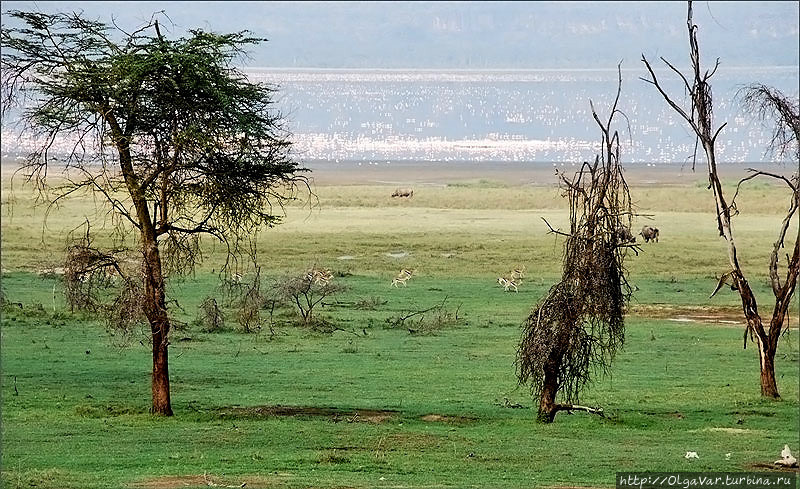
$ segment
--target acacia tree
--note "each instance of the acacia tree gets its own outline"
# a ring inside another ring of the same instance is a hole
[[[516,358],[517,375],[520,384],[529,383],[533,395],[539,398],[538,421],[551,423],[560,410],[581,410],[601,414],[603,410],[577,405],[580,393],[593,376],[593,372],[607,373],[614,355],[624,342],[624,312],[631,293],[623,263],[627,248],[636,247],[627,239],[620,239],[619,229],[629,230],[633,216],[630,196],[620,162],[619,134],[610,129],[615,116],[621,111],[617,108],[621,91],[621,72],[620,68],[618,90],[607,121],[601,121],[590,101],[592,113],[602,133],[601,152],[592,163],[585,162],[572,179],[561,174],[561,184],[570,206],[570,229],[568,233],[555,230],[545,221],[552,232],[565,236],[562,260],[562,278],[535,307],[525,322]],[[567,403],[557,403],[557,397],[563,397]]]
[[[746,322],[743,345],[746,349],[748,336],[756,342],[759,355],[761,395],[768,398],[780,398],[775,375],[774,359],[800,271],[800,225],[791,256],[787,254],[784,276],[780,273],[780,252],[784,247],[791,221],[800,205],[800,169],[791,179],[781,175],[751,169],[752,174],[741,180],[730,203],[726,200],[718,172],[715,142],[726,123],[715,128],[712,120],[713,104],[710,81],[719,66],[719,58],[711,71],[701,69],[699,45],[697,39],[697,27],[692,20],[692,2],[688,1],[687,21],[690,49],[691,75],[687,77],[665,59],[660,58],[682,80],[690,101],[689,109],[681,107],[665,91],[644,54],[642,58],[651,78],[643,80],[652,84],[672,108],[689,124],[706,156],[709,185],[715,198],[717,223],[720,236],[726,240],[730,270],[722,275],[715,294],[726,281],[739,293]],[[775,301],[768,329],[765,329],[754,293],[741,268],[731,218],[738,213],[735,202],[739,188],[743,182],[760,176],[778,179],[787,185],[791,192],[788,209],[780,227],[770,255],[768,268],[771,286]],[[774,115],[776,126],[771,147],[782,154],[796,143],[800,130],[800,122],[797,105],[778,92],[761,85],[755,85],[745,92],[744,105],[763,117]],[[800,160],[800,149],[793,153]]]
[[[126,281],[141,286],[141,310],[149,324],[152,343],[152,414],[171,415],[168,363],[170,323],[165,284],[169,275],[189,273],[200,258],[200,236],[209,236],[223,243],[231,265],[242,254],[255,254],[255,232],[279,222],[283,205],[309,184],[290,154],[291,145],[281,115],[273,108],[274,87],[252,83],[232,64],[244,54],[244,47],[265,41],[243,32],[223,34],[192,30],[184,37],[169,39],[162,35],[156,16],[134,32],[83,18],[81,14],[10,11],[11,20],[2,29],[2,88],[3,116],[14,106],[21,108],[22,130],[30,131],[41,144],[29,157],[22,171],[28,182],[34,182],[52,204],[75,193],[88,192],[99,198],[118,229],[129,229],[128,242],[141,252],[142,272]],[[49,183],[47,175],[56,155],[67,169],[58,185]],[[71,142],[68,151],[55,155],[63,140]]]

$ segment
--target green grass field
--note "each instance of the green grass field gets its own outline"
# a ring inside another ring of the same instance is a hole
[[[716,276],[727,271],[725,243],[717,236],[709,192],[701,185],[631,188],[641,214],[634,227],[653,222],[662,231],[660,244],[643,244],[641,254],[627,257],[631,283],[635,288],[624,349],[615,360],[612,377],[599,379],[583,394],[583,404],[603,407],[609,417],[561,413],[552,425],[535,424],[535,405],[526,388],[517,386],[513,362],[521,324],[531,308],[559,276],[561,241],[547,232],[542,216],[557,227],[567,224],[564,204],[555,188],[505,185],[486,179],[419,188],[411,200],[391,200],[389,186],[367,185],[317,186],[315,206],[290,205],[285,223],[259,236],[265,278],[301,272],[313,264],[333,269],[336,281],[350,288],[319,311],[340,329],[330,334],[284,325],[255,334],[237,333],[231,320],[223,332],[205,333],[193,325],[174,331],[170,356],[174,418],[149,416],[150,349],[145,336],[136,337],[123,349],[98,317],[67,312],[61,283],[38,272],[62,265],[67,234],[94,210],[90,198],[79,199],[51,212],[46,225],[29,192],[4,183],[2,227],[3,295],[11,304],[2,313],[2,479],[5,488],[199,488],[213,485],[254,488],[613,487],[615,471],[746,471],[776,460],[785,443],[798,453],[800,359],[797,306],[776,358],[781,402],[760,400],[756,350],[742,347],[742,326],[735,293],[725,289],[709,300]],[[766,280],[768,253],[788,197],[779,187],[755,184],[742,193],[735,226],[745,270],[756,290],[763,316],[772,308]],[[191,324],[203,297],[220,295],[221,254],[206,242],[207,259],[193,276],[169,285],[181,308],[175,318]],[[390,325],[386,320],[445,301],[458,317],[420,335]],[[496,277],[524,264],[528,274],[518,293],[504,293]],[[402,266],[418,270],[405,289],[389,285]],[[697,451],[699,460],[684,459],[686,451]],[[98,227],[102,245],[111,233]]]

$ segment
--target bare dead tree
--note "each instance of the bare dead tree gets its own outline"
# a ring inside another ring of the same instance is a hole
[[[751,170],[751,174],[739,182],[736,193],[729,203],[725,198],[718,171],[715,147],[716,140],[726,123],[714,128],[712,91],[710,81],[719,66],[719,58],[711,71],[702,69],[696,27],[692,19],[692,2],[688,1],[687,22],[690,50],[691,74],[687,77],[666,59],[660,58],[682,80],[691,105],[688,110],[677,103],[662,87],[651,65],[643,54],[642,58],[650,77],[642,79],[655,87],[669,105],[689,124],[706,156],[709,184],[715,199],[717,224],[720,236],[726,240],[730,270],[724,273],[714,293],[722,287],[723,281],[727,280],[733,289],[738,290],[747,324],[744,334],[744,345],[746,349],[748,337],[757,344],[759,354],[761,395],[768,398],[780,398],[775,375],[774,361],[780,336],[787,318],[788,310],[800,270],[800,226],[792,255],[787,257],[783,279],[779,271],[779,252],[783,249],[790,223],[800,205],[800,187],[797,173],[791,178],[763,171]],[[787,212],[782,222],[770,256],[769,275],[775,302],[768,330],[764,328],[755,295],[741,268],[731,220],[738,213],[735,202],[741,183],[757,177],[774,178],[786,183],[792,193]],[[798,129],[797,104],[793,104],[766,87],[756,86],[745,94],[744,104],[763,116],[774,110],[778,114],[776,131],[771,146],[782,152],[797,140]]]
[[[298,314],[304,326],[314,326],[318,319],[315,315],[315,310],[322,305],[325,299],[347,290],[346,286],[332,281],[316,279],[315,275],[308,273],[297,276],[287,277],[277,282],[274,288],[276,296],[280,300],[293,306]]]
[[[448,297],[446,295],[441,302],[432,306],[426,308],[409,311],[404,311],[397,315],[390,317],[385,320],[388,328],[393,329],[405,329],[412,335],[433,335],[446,328],[454,327],[460,324],[464,317],[460,315],[461,303],[453,310],[448,309],[447,304]]]
[[[235,311],[234,319],[243,333],[252,333],[259,332],[262,328],[264,321],[261,315],[261,311],[264,307],[266,303],[266,299],[262,293],[261,288],[261,278],[260,274],[261,268],[254,260],[253,265],[253,273],[249,274],[251,279],[245,282],[238,282],[243,286],[242,291],[234,303]]]
[[[619,80],[617,93],[607,120],[602,122],[590,100],[593,116],[601,131],[601,152],[592,163],[585,162],[571,180],[564,174],[560,175],[562,189],[570,204],[570,231],[564,232],[555,229],[546,222],[551,232],[565,237],[562,259],[562,278],[539,303],[525,321],[516,359],[517,376],[520,384],[530,384],[532,394],[539,398],[538,421],[551,423],[559,411],[581,410],[602,415],[602,410],[578,405],[580,393],[596,374],[608,374],[614,355],[624,342],[624,313],[631,294],[623,262],[627,250],[637,246],[627,240],[620,240],[618,230],[622,228],[630,229],[633,214],[630,196],[619,159],[620,153],[619,133],[610,129],[615,116],[621,113],[618,107],[622,84],[621,70],[618,66]],[[557,403],[558,396],[565,398],[565,403]]]
[[[200,303],[198,309],[196,323],[200,325],[201,329],[206,332],[216,332],[222,330],[225,325],[225,315],[214,297],[208,296]]]

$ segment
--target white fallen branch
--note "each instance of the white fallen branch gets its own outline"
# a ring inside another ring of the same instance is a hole
[[[585,406],[569,404],[557,404],[554,411],[584,411],[591,414],[595,414],[599,416],[604,418],[606,417],[604,411],[602,407],[596,408]]]
[[[785,445],[784,449],[781,452],[782,459],[773,462],[777,465],[785,467],[797,467],[798,465],[797,459],[792,455],[789,446]]]

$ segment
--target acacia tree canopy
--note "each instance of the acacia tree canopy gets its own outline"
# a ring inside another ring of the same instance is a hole
[[[169,320],[166,311],[164,277],[169,273],[191,272],[199,257],[199,236],[210,235],[226,244],[229,258],[255,252],[253,236],[258,229],[278,223],[284,203],[295,198],[300,188],[309,189],[304,171],[292,157],[289,136],[280,113],[273,106],[274,87],[250,82],[233,63],[245,54],[244,48],[266,41],[244,32],[221,34],[192,30],[188,36],[170,40],[163,35],[155,17],[134,32],[83,18],[81,14],[10,11],[13,24],[2,28],[2,110],[5,117],[13,106],[21,109],[22,129],[31,132],[40,144],[28,157],[24,174],[42,189],[47,188],[47,171],[57,156],[69,171],[50,201],[54,202],[77,191],[88,191],[100,196],[120,225],[132,229],[143,258],[144,312],[153,333],[154,369],[153,380],[154,412],[170,414],[166,368],[166,351]],[[166,394],[159,385],[161,400],[156,403],[157,377],[166,383]],[[63,150],[62,141],[69,141],[69,149]]]
[[[3,29],[3,109],[24,101],[23,120],[44,144],[29,158],[29,167],[39,177],[53,157],[52,141],[59,136],[75,143],[66,161],[85,177],[71,182],[107,196],[114,209],[139,230],[145,224],[135,208],[137,199],[147,200],[156,236],[167,235],[171,244],[187,244],[184,234],[209,233],[226,242],[247,236],[258,226],[275,224],[279,219],[274,208],[294,196],[295,185],[303,181],[296,163],[290,157],[290,144],[279,113],[273,108],[274,87],[249,82],[231,63],[244,54],[243,47],[265,41],[245,33],[217,34],[194,30],[188,38],[169,40],[162,37],[156,20],[129,34],[75,14],[46,14],[14,11],[8,14],[23,21],[28,27]],[[120,200],[111,196],[120,190],[131,190],[131,199]]]

